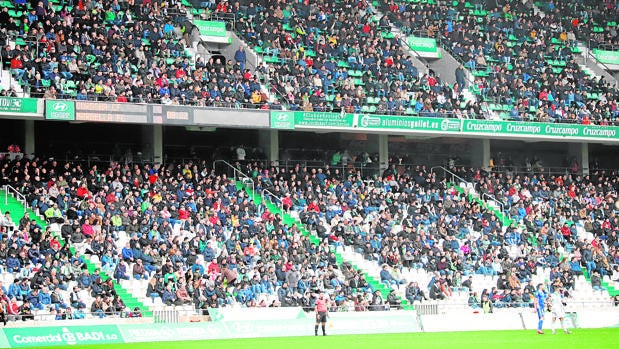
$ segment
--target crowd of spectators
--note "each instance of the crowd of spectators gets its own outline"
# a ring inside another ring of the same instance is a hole
[[[229,59],[192,57],[186,49],[190,44],[192,26],[186,14],[196,10],[176,1],[115,1],[110,4],[89,0],[67,5],[58,5],[46,0],[8,6],[1,11],[0,29],[17,43],[15,48],[5,45],[0,49],[5,67],[10,68],[16,79],[27,86],[32,97],[69,98],[122,102],[140,102],[240,108],[244,107],[280,109],[279,98],[292,110],[377,113],[403,115],[445,115],[462,118],[485,118],[498,104],[506,119],[613,125],[619,111],[615,102],[619,99],[618,89],[603,79],[588,76],[576,62],[577,40],[611,44],[617,41],[616,23],[612,19],[618,7],[610,2],[572,1],[545,4],[545,13],[535,13],[531,1],[504,4],[480,1],[472,5],[464,0],[451,3],[382,1],[378,5],[386,15],[380,17],[369,2],[352,0],[308,2],[270,1],[258,3],[243,0],[230,5],[227,1],[205,2],[208,12],[235,18],[233,28],[257,53],[264,54],[264,61],[253,71],[246,67],[247,54],[240,49]],[[406,49],[405,37],[391,33],[391,23],[401,29],[404,34],[437,37],[463,64],[453,85],[444,83],[437,72],[420,75]],[[484,101],[464,101],[462,91],[472,85]],[[267,83],[274,97],[271,102],[260,83]],[[471,85],[463,69],[471,70],[475,78]]]
[[[114,1],[109,3],[93,0],[88,0],[62,5],[45,0],[20,5],[15,3],[10,10],[7,5],[2,9],[0,27],[7,41],[0,50],[5,68],[10,68],[16,80],[34,97],[123,102],[177,104],[234,108],[249,107],[259,108],[269,106],[256,76],[233,61],[217,58],[192,57],[186,48],[191,46],[190,38],[191,24],[187,22],[185,6],[176,1]],[[15,47],[8,46],[8,40],[15,41]]]
[[[568,1],[551,1],[544,3],[543,10],[556,13],[558,17],[562,19],[563,26],[567,28],[573,28],[576,39],[581,41],[593,49],[597,48],[611,50],[616,50],[619,46],[619,39],[617,29],[617,18],[619,18],[619,7],[617,3],[612,1],[578,1],[570,0]]]
[[[431,116],[438,113],[455,114],[459,117],[472,117],[481,116],[480,111],[475,105],[462,103],[461,94],[463,87],[456,84],[451,86],[442,82],[440,75],[433,72],[421,76],[403,45],[404,38],[391,34],[391,28],[386,18],[377,16],[370,4],[365,1],[344,0],[339,2],[327,1],[314,2],[268,1],[257,5],[228,9],[239,18],[236,28],[237,32],[259,52],[266,54],[270,63],[268,70],[269,78],[279,93],[284,94],[291,110],[347,112],[351,113],[372,112],[401,115],[408,114],[422,114]]]
[[[10,183],[26,196],[28,203],[50,223],[60,225],[58,238],[47,227],[45,231],[26,215],[15,229],[4,228],[6,243],[0,244],[7,254],[5,270],[18,276],[16,282],[49,289],[66,289],[70,284],[89,294],[95,300],[89,306],[92,314],[102,316],[112,313],[130,314],[114,291],[114,280],[149,280],[145,295],[169,305],[191,304],[196,310],[240,304],[244,306],[294,306],[313,307],[315,291],[325,291],[333,296],[333,306],[379,309],[384,304],[382,298],[357,270],[346,264],[338,266],[332,249],[327,240],[311,242],[309,237],[302,235],[298,227],[283,224],[281,216],[272,214],[263,204],[257,205],[225,175],[217,175],[202,162],[168,167],[112,164],[108,166],[85,168],[79,165],[35,159],[4,162],[1,170],[3,183]],[[91,275],[85,265],[85,259],[96,255],[102,266]],[[65,309],[67,304],[80,309],[87,306],[72,293],[70,303],[59,303],[59,309]],[[21,297],[8,293],[18,301],[30,301],[32,297]],[[72,254],[68,246],[74,246],[78,252]],[[36,303],[40,310],[48,305]]]
[[[575,16],[561,12],[535,13],[532,1],[503,3],[482,2],[472,5],[463,0],[452,3],[412,3],[393,1],[384,4],[383,9],[388,12],[391,20],[412,34],[433,37],[442,40],[444,45],[475,75],[474,87],[480,91],[482,98],[510,106],[508,118],[516,120],[528,120],[608,125],[614,123],[619,112],[616,105],[619,95],[617,88],[606,82],[603,77],[595,78],[586,74],[576,62],[574,52],[578,51],[575,33],[580,31],[580,25],[574,25],[563,22],[564,16]],[[562,2],[565,9],[576,2]],[[602,8],[603,3],[597,2],[597,8]]]
[[[403,281],[398,272],[406,268],[417,268],[436,273],[428,285],[409,285],[413,290],[405,293],[409,300],[440,299],[450,297],[454,290],[472,289],[464,284],[466,277],[473,274],[497,277],[497,287],[484,292],[495,306],[531,305],[531,290],[525,289],[540,269],[550,270],[550,288],[560,286],[569,293],[575,289],[575,277],[583,275],[582,268],[591,276],[594,290],[602,290],[601,277],[606,275],[617,278],[619,220],[614,215],[619,208],[616,174],[599,172],[586,176],[575,174],[547,177],[541,174],[512,175],[501,171],[490,173],[469,168],[452,168],[453,173],[476,185],[476,192],[493,195],[505,205],[507,218],[497,216],[474,201],[467,200],[447,184],[445,179],[423,167],[410,168],[393,165],[382,176],[368,181],[352,171],[345,180],[330,169],[309,170],[298,167],[290,171],[274,168],[264,172],[254,169],[257,189],[266,188],[277,196],[284,197],[283,206],[299,215],[300,221],[314,228],[319,237],[329,239],[333,245],[348,245],[367,258],[392,269],[389,276],[381,274],[382,281],[391,286],[398,286]]]
[[[217,173],[203,162],[157,166],[114,163],[86,168],[76,164],[37,159],[4,161],[0,170],[3,184],[8,182],[24,194],[35,211],[60,228],[58,237],[26,215],[14,225],[7,214],[3,219],[0,252],[2,271],[14,274],[15,282],[3,291],[7,308],[12,304],[24,320],[33,309],[50,309],[61,318],[78,318],[88,308],[95,316],[140,314],[127,309],[114,290],[114,280],[148,280],[145,296],[172,306],[190,305],[197,310],[237,305],[252,307],[300,306],[312,308],[314,291],[326,291],[332,298],[331,309],[376,310],[400,306],[400,295],[411,302],[449,298],[456,292],[476,290],[469,277],[474,274],[496,277],[497,287],[482,292],[479,307],[487,297],[494,307],[531,305],[531,278],[542,268],[550,268],[550,287],[562,286],[568,293],[574,288],[574,278],[586,271],[595,290],[602,290],[601,280],[605,275],[616,277],[619,220],[615,216],[618,204],[616,175],[600,172],[585,177],[574,174],[546,178],[543,174],[515,175],[498,170],[491,173],[469,168],[453,168],[452,172],[476,185],[477,192],[493,195],[505,205],[508,218],[498,216],[449,185],[444,178],[422,166],[407,167],[394,164],[379,176],[363,176],[354,169],[342,174],[327,167],[318,169],[266,167],[256,162],[239,167],[253,177],[255,190],[268,189],[287,212],[296,217],[319,238],[304,236],[299,226],[284,224],[281,215],[271,213],[264,203],[257,204],[224,173]],[[387,297],[346,262],[338,266],[334,251],[346,245],[381,267],[380,281],[394,290]],[[433,274],[428,285],[420,285],[402,274],[415,268]],[[96,255],[102,266],[90,274],[84,261]],[[80,299],[80,292],[88,292],[91,305]],[[477,304],[473,293],[470,304]]]

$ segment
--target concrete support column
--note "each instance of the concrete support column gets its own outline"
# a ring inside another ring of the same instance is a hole
[[[471,163],[473,167],[478,168],[482,168],[489,171],[490,159],[491,155],[490,144],[490,139],[476,139],[472,141]]]
[[[23,151],[25,157],[29,157],[35,153],[35,124],[34,120],[24,120],[25,125],[24,130],[24,144]]]
[[[386,134],[378,134],[378,141],[379,165],[381,172],[387,169],[389,165],[389,136]]]
[[[279,130],[263,130],[259,131],[259,139],[260,147],[263,149],[269,163],[276,165],[279,165]]]
[[[152,151],[154,163],[163,163],[164,159],[163,148],[163,125],[153,125],[153,134]]]
[[[568,143],[568,153],[570,161],[574,159],[578,162],[579,167],[581,170],[583,175],[589,175],[589,150],[588,143]]]
[[[143,145],[141,150],[142,154],[142,158],[146,161],[151,161],[155,163],[163,163],[164,158],[163,151],[163,125],[147,125],[142,127],[142,143]]]

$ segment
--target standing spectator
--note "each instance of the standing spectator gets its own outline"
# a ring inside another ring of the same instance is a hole
[[[459,65],[457,69],[456,67],[455,73],[456,81],[461,90],[462,90],[466,88],[466,72],[463,66],[464,65]]]
[[[241,45],[235,53],[234,57],[235,61],[239,64],[240,68],[241,71],[245,71],[245,65],[247,57],[243,46]]]

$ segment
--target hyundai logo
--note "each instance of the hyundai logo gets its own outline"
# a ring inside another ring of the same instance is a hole
[[[57,112],[64,112],[68,110],[68,104],[64,102],[58,102],[54,104],[53,103],[52,109]]]
[[[288,121],[289,117],[289,115],[285,113],[279,113],[277,116],[277,120],[280,121]]]

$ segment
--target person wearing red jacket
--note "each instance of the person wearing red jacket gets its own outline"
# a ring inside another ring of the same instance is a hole
[[[10,64],[11,70],[18,81],[21,81],[25,72],[25,71],[22,60],[20,55],[16,55],[11,61]]]
[[[86,183],[82,183],[78,189],[76,194],[78,197],[83,199],[86,198],[90,197],[90,194]]]

